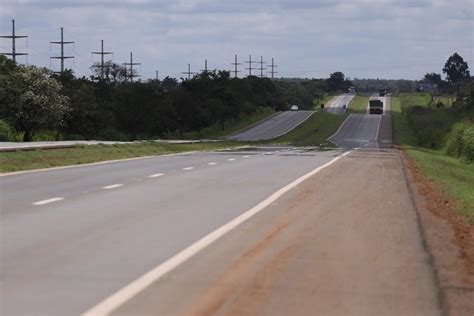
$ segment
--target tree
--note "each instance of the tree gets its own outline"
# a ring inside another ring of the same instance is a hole
[[[16,71],[7,76],[2,76],[0,86],[4,87],[0,91],[1,116],[7,119],[18,132],[24,132],[23,141],[31,141],[35,131],[42,128],[48,128],[55,129],[64,124],[64,116],[68,109],[68,98],[61,95],[61,85],[56,79],[52,78],[52,74],[48,69],[31,66],[26,67],[18,67]]]
[[[461,56],[456,53],[449,57],[442,71],[447,75],[447,81],[453,84],[458,83],[465,80],[470,78],[470,73],[468,67],[468,65]]]
[[[327,79],[327,85],[330,91],[336,91],[340,90],[341,91],[345,91],[351,87],[353,83],[349,80],[345,79],[345,75],[341,72],[336,72],[331,74],[329,79]]]

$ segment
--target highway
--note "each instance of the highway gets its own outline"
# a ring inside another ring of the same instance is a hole
[[[392,144],[392,133],[391,118],[389,114],[391,110],[391,102],[390,98],[383,97],[384,105],[384,115],[356,114],[350,114],[337,132],[328,139],[340,147],[352,149],[361,148],[389,148]]]
[[[258,124],[248,129],[228,137],[227,138],[231,140],[242,141],[251,141],[266,140],[276,138],[291,131],[306,120],[316,112],[312,111],[286,111],[284,112],[280,112],[268,118],[263,120]]]
[[[279,147],[242,148],[232,151],[189,153],[0,176],[1,208],[1,315],[85,315],[89,316],[124,315],[441,315],[433,268],[423,245],[416,214],[398,153],[383,142],[392,140],[389,115],[357,116],[352,115],[332,140],[348,147],[358,146],[356,150],[315,151],[303,148]]]
[[[334,158],[335,152],[319,153],[308,153],[281,151],[263,151],[252,152],[197,153],[128,161],[99,165],[20,174],[0,177],[2,197],[1,213],[2,221],[2,283],[3,315],[78,315],[104,298],[202,237],[246,211],[289,182]]]
[[[354,98],[355,94],[344,94],[342,95],[336,96],[331,99],[326,105],[324,109],[327,112],[335,114],[344,114],[346,111],[347,107],[353,98]],[[344,109],[344,105],[346,105],[346,109]]]

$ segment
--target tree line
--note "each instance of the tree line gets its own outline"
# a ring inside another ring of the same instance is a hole
[[[345,90],[350,84],[341,72],[326,80],[316,79],[297,82],[251,76],[244,78],[231,78],[229,71],[209,71],[200,73],[191,79],[180,82],[174,78],[167,77],[162,80],[150,80],[143,82],[127,82],[127,74],[123,66],[108,62],[105,68],[93,65],[94,76],[77,78],[71,70],[56,74],[46,69],[33,66],[19,66],[0,54],[0,139],[11,140],[13,135],[19,135],[26,142],[37,138],[38,134],[47,131],[52,138],[60,139],[134,140],[182,136],[188,132],[194,132],[213,125],[219,125],[223,130],[227,121],[250,115],[265,107],[276,111],[287,110],[291,104],[297,104],[303,109],[313,109],[315,100],[332,91]]]

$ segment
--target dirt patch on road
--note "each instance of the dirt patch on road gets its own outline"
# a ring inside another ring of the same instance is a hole
[[[432,256],[441,292],[441,300],[446,314],[455,315],[474,315],[474,225],[467,224],[462,216],[456,213],[456,203],[445,194],[432,182],[426,179],[420,170],[413,161],[403,154],[403,160],[407,170],[407,174],[419,214],[426,244]]]

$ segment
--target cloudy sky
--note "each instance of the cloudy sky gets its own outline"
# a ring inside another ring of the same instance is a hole
[[[192,72],[204,68],[204,59],[208,58],[209,68],[229,69],[236,53],[241,63],[251,55],[253,59],[269,61],[274,57],[279,71],[278,76],[291,77],[326,77],[332,72],[341,71],[351,78],[396,78],[419,79],[427,72],[440,72],[446,60],[452,53],[459,52],[474,70],[474,0],[468,0],[90,0],[0,0],[0,19],[1,35],[9,35],[11,31],[11,19],[16,19],[17,35],[29,35],[28,41],[18,40],[17,51],[29,53],[28,63],[41,66],[50,67],[50,57],[58,54],[60,48],[54,45],[50,48],[49,41],[59,41],[60,27],[64,27],[65,40],[76,42],[66,48],[66,54],[75,56],[75,62],[66,61],[66,65],[80,75],[90,75],[91,51],[100,50],[100,40],[105,40],[105,49],[114,52],[113,59],[117,64],[128,61],[130,52],[134,53],[134,61],[142,63],[140,71],[143,79],[154,77],[157,69],[160,76],[181,77],[190,62]],[[0,51],[10,51],[10,40],[0,39]],[[59,70],[59,62],[53,59],[51,66],[53,70]],[[19,61],[26,62],[26,58],[19,56]]]

